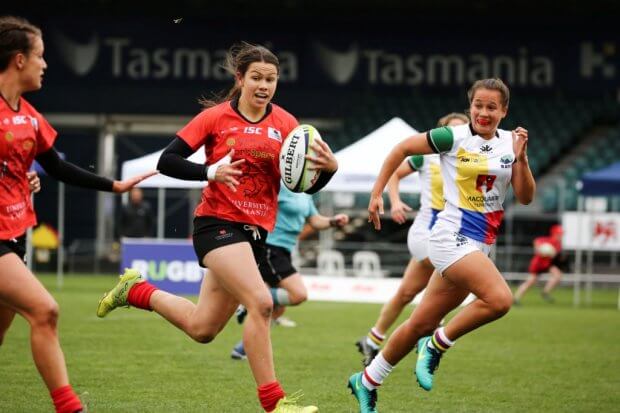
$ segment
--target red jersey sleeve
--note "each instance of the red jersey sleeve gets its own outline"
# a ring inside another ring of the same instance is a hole
[[[216,107],[209,108],[196,115],[190,122],[177,132],[177,136],[184,140],[194,151],[206,142],[208,138],[212,135],[216,121],[220,113],[219,106],[214,106]]]
[[[33,121],[36,132],[37,142],[37,150],[36,155],[38,155],[49,150],[53,145],[56,139],[57,135],[56,131],[49,123],[40,113],[36,112]]]

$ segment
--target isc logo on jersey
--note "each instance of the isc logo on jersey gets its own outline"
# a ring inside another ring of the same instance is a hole
[[[304,192],[310,189],[314,184],[320,175],[320,171],[307,169],[313,164],[304,157],[307,155],[315,155],[311,147],[313,142],[317,139],[322,139],[319,133],[313,126],[304,124],[298,126],[290,132],[281,147],[279,162],[282,180],[285,186],[290,190],[294,192]]]

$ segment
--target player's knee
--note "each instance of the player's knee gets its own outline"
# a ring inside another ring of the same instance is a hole
[[[206,344],[212,342],[218,334],[219,330],[211,326],[207,326],[193,330],[190,334],[190,337],[194,340],[199,343]]]
[[[293,305],[298,305],[306,301],[307,301],[307,291],[303,290],[305,291],[295,291],[289,292],[290,304]]]
[[[400,291],[398,295],[398,299],[400,304],[404,306],[412,302],[416,295],[417,295],[417,291],[415,291],[410,289],[408,290]]]
[[[273,312],[273,300],[269,294],[263,294],[255,298],[254,301],[251,305],[246,306],[248,309],[248,315],[251,316],[255,314],[265,319],[270,319]]]
[[[41,304],[36,308],[30,322],[35,326],[50,328],[55,330],[57,326],[59,315],[59,307],[55,300],[50,300],[46,302]]]
[[[508,313],[513,303],[513,298],[511,294],[503,294],[495,297],[489,302],[491,308],[497,318],[501,317]]]

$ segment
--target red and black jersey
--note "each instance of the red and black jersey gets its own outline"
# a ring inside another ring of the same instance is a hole
[[[24,99],[20,98],[18,111],[13,110],[4,99],[0,99],[0,239],[5,240],[20,236],[30,227],[36,225],[36,216],[31,202],[30,191],[26,173],[30,168],[35,157],[51,148],[56,138],[57,133],[41,114]]]
[[[554,263],[555,257],[546,257],[540,256],[537,252],[536,246],[546,243],[553,245],[557,252],[557,255],[559,255],[561,251],[561,242],[553,237],[543,236],[535,238],[534,243],[535,246],[534,251],[535,254],[532,258],[529,265],[528,270],[531,273],[538,274],[547,271]]]
[[[198,150],[203,144],[208,164],[213,164],[229,153],[232,148],[236,151],[232,160],[246,159],[240,168],[244,174],[235,178],[240,182],[235,193],[223,183],[210,181],[203,191],[201,201],[195,211],[195,216],[213,216],[226,220],[260,226],[269,231],[274,229],[277,210],[277,199],[280,185],[279,154],[283,139],[299,124],[293,116],[277,105],[270,104],[264,117],[258,122],[250,122],[238,111],[236,101],[228,101],[205,110],[199,114],[176,134],[194,150]]]

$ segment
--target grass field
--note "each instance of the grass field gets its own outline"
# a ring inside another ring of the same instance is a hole
[[[558,291],[556,304],[549,305],[542,302],[535,290],[527,296],[522,307],[514,308],[506,317],[463,338],[444,359],[436,377],[436,388],[428,394],[418,387],[412,374],[414,354],[401,362],[379,392],[379,412],[620,412],[620,311],[616,310],[617,290],[595,291],[593,307],[573,310],[570,290]],[[242,330],[233,320],[213,343],[206,345],[196,344],[154,314],[134,309],[118,309],[103,321],[95,316],[96,304],[101,293],[115,282],[112,277],[67,277],[62,291],[56,291],[54,278],[44,275],[43,280],[61,305],[60,333],[72,383],[79,393],[87,391],[91,412],[260,412],[255,387],[247,363],[230,360],[229,353]],[[275,327],[272,335],[278,376],[287,392],[303,389],[305,402],[319,405],[320,411],[330,413],[357,412],[354,400],[345,386],[348,375],[361,369],[360,357],[352,343],[374,323],[380,305],[311,302],[290,310],[288,315],[299,323],[297,328]],[[0,412],[51,412],[52,407],[45,388],[36,371],[30,355],[28,325],[17,317],[0,351]]]

